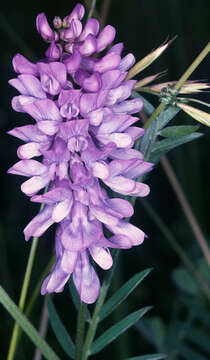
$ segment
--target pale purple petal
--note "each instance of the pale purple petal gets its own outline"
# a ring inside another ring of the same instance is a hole
[[[91,246],[89,250],[91,255],[94,260],[102,269],[106,270],[110,269],[113,264],[113,260],[109,250],[105,249],[104,248],[99,246],[94,245],[92,246]]]
[[[37,75],[38,73],[36,64],[34,64],[28,60],[22,55],[20,54],[16,54],[13,59],[13,62],[12,60],[14,70],[16,73],[25,74]]]
[[[97,39],[97,52],[101,52],[102,51],[114,40],[116,33],[116,31],[114,27],[110,25],[107,25],[100,33]]]
[[[89,18],[91,19],[88,19],[80,36],[78,40],[80,41],[84,41],[87,37],[90,33],[91,34],[95,36],[96,36],[99,30],[99,22],[95,19],[93,18]]]
[[[29,240],[29,238],[33,236],[36,237],[40,237],[53,223],[54,222],[51,217],[52,209],[50,206],[47,206],[35,216],[25,228],[24,231],[25,236],[25,240]]]
[[[49,25],[45,14],[43,13],[41,13],[37,16],[36,20],[36,24],[37,30],[45,41],[50,42],[54,40],[55,40],[55,32],[51,29]]]
[[[115,69],[119,66],[121,59],[119,55],[114,53],[110,53],[106,55],[102,58],[103,59],[97,61],[94,65],[94,71],[96,71],[100,73],[103,73],[107,71]]]
[[[142,230],[139,229],[135,226],[125,221],[121,220],[119,220],[118,224],[115,226],[106,226],[116,235],[122,235],[126,236],[130,239],[132,246],[136,246],[141,244],[144,240],[145,234]]]
[[[76,267],[73,273],[73,280],[76,288],[80,296],[81,301],[82,301],[89,304],[94,303],[98,296],[100,289],[100,283],[97,275],[95,271],[91,265],[90,266],[89,260],[87,255],[85,252],[81,253],[80,252],[79,258],[77,261]]]

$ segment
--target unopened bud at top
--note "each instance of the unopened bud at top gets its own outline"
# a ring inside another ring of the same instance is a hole
[[[62,19],[58,16],[56,16],[53,21],[53,26],[54,24],[55,29],[60,29],[61,28],[63,24]]]

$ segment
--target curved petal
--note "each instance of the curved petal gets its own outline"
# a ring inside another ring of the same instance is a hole
[[[86,253],[86,252],[79,254],[80,257],[77,261],[76,267],[73,273],[73,280],[76,288],[80,296],[81,301],[82,301],[89,304],[94,303],[97,298],[99,294],[100,288],[100,283],[97,275],[95,271],[91,265],[90,265],[88,257]]]
[[[46,206],[43,210],[38,213],[29,223],[25,228],[24,230],[25,240],[27,241],[32,236],[36,237],[40,237],[53,223],[53,221],[51,217],[52,209],[52,207],[50,206]]]
[[[89,250],[91,255],[94,260],[102,269],[106,270],[110,269],[113,264],[113,260],[111,255],[110,252],[102,247],[94,245],[95,246],[90,247]]]
[[[135,226],[125,221],[121,220],[119,220],[118,224],[114,226],[107,226],[116,236],[118,235],[122,235],[126,236],[130,239],[131,243],[132,246],[136,246],[141,244],[144,241],[145,233],[141,230]]]

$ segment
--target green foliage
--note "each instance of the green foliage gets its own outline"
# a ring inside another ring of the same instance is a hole
[[[0,302],[14,319],[20,326],[22,329],[24,331],[34,344],[35,346],[41,350],[41,352],[47,360],[59,360],[58,356],[55,353],[42,337],[40,335],[38,332],[25,316],[7,294],[4,289],[0,286]]]
[[[161,157],[171,150],[186,143],[199,138],[202,134],[196,131],[200,126],[184,126],[184,125],[165,127],[179,112],[181,110],[174,106],[168,105],[152,122],[147,129],[145,134],[136,144],[136,149],[140,150],[144,155],[145,160],[150,161],[156,163],[161,159]],[[143,103],[143,109],[149,117],[153,112],[155,110],[149,102],[137,93],[133,92],[133,97],[138,97],[142,99]],[[162,136],[166,138],[162,140],[158,140],[158,136]]]
[[[140,271],[142,272],[136,274],[131,278],[118,290],[114,293],[114,295],[109,298],[107,302],[103,306],[99,315],[100,321],[102,320],[109,315],[114,311],[116,307],[118,307],[120,303],[126,299],[130,294],[151,271],[153,269],[147,269],[143,271]]]
[[[48,305],[48,310],[50,322],[51,325],[55,335],[57,339],[61,346],[68,356],[69,356],[73,359],[74,359],[75,353],[75,347],[72,341],[72,340],[59,317],[54,305],[50,297],[49,296]]]
[[[202,134],[197,132],[194,132],[194,133],[187,135],[174,138],[169,137],[169,138],[162,140],[158,141],[153,147],[149,159],[151,162],[158,162],[163,155],[164,155],[171,150],[177,147],[193,140],[197,139],[202,136]]]
[[[158,133],[162,136],[165,137],[178,137],[187,135],[192,133],[198,130],[199,128],[199,126],[188,126],[190,125],[185,126],[179,125],[181,126],[172,126],[166,127]]]
[[[105,347],[113,341],[120,335],[133,325],[151,309],[151,307],[146,307],[130,314],[107,330],[93,342],[90,351],[91,354],[95,354],[99,352]]]

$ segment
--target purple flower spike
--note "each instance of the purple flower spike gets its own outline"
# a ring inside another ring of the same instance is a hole
[[[37,30],[45,41],[50,43],[45,53],[46,58],[34,64],[19,54],[13,58],[13,67],[18,76],[8,82],[21,93],[12,99],[12,106],[14,110],[26,113],[32,117],[33,124],[15,128],[8,133],[26,142],[19,146],[17,153],[20,160],[7,171],[27,178],[21,186],[21,190],[27,195],[31,197],[31,201],[44,204],[42,211],[31,220],[24,230],[26,241],[34,236],[39,237],[52,225],[57,223],[55,248],[56,252],[55,264],[42,286],[41,293],[61,292],[71,275],[81,300],[87,303],[96,302],[100,289],[100,282],[96,273],[89,259],[106,271],[114,264],[109,248],[127,249],[141,244],[145,237],[145,232],[124,220],[134,214],[133,206],[125,199],[114,197],[113,191],[125,196],[148,196],[149,186],[135,180],[140,176],[152,170],[153,164],[146,162],[140,152],[132,148],[136,140],[145,134],[145,130],[134,125],[139,119],[132,115],[141,111],[143,105],[141,99],[129,99],[136,80],[126,80],[127,71],[135,62],[134,56],[129,54],[122,58],[123,43],[115,44],[104,55],[104,50],[113,42],[116,31],[112,26],[108,25],[99,32],[99,22],[89,18],[83,28],[82,21],[84,14],[84,6],[78,3],[70,14],[63,20],[57,16],[54,20],[55,30],[51,29],[44,13],[37,15]],[[103,235],[105,226],[112,234],[108,239]],[[46,186],[46,193],[39,193]]]

